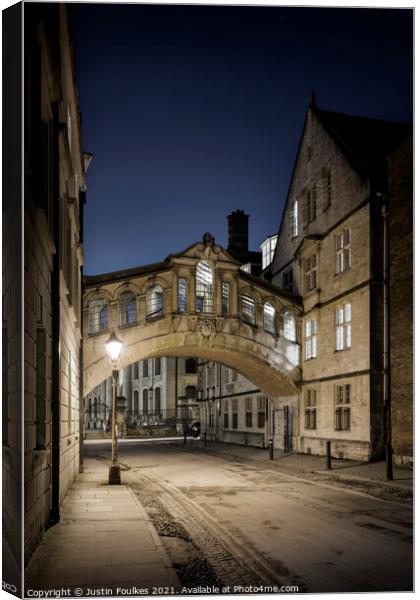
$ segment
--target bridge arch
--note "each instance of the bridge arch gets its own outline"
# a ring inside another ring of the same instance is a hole
[[[241,373],[269,396],[273,398],[296,395],[300,379],[300,349],[296,340],[287,339],[281,321],[288,310],[297,318],[302,309],[299,300],[262,280],[242,271],[237,261],[207,236],[201,244],[195,244],[182,253],[171,255],[163,262],[133,269],[85,278],[83,343],[84,379],[84,396],[110,375],[111,369],[105,349],[105,343],[111,331],[115,330],[124,343],[119,366],[123,368],[135,362],[155,357],[195,357],[221,363]],[[213,303],[209,312],[201,311],[196,302],[196,266],[201,261],[208,261],[213,267]],[[90,301],[97,296],[110,298],[108,328],[91,333],[88,328],[88,314]],[[118,318],[118,300],[121,292],[135,289],[142,291],[137,296],[137,322],[121,325]],[[148,319],[146,303],[147,290],[154,285],[161,286],[163,293],[163,310],[156,318]],[[255,317],[252,323],[247,322],[241,310],[241,294],[248,294],[255,300]],[[275,331],[265,331],[263,309],[268,301],[276,309]],[[181,276],[188,282],[186,310],[178,311],[178,281]],[[222,308],[222,282],[229,282],[230,303],[228,312]]]

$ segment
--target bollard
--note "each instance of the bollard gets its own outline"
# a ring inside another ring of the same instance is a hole
[[[327,441],[326,444],[326,468],[327,470],[331,470],[332,466],[331,465],[331,441]]]
[[[387,480],[393,480],[393,460],[392,456],[393,452],[392,446],[388,443],[386,446],[386,470]]]
[[[207,446],[207,434],[205,431],[203,435],[204,442],[204,446]]]
[[[269,456],[270,460],[273,460],[274,458],[274,449],[273,440],[274,439],[270,438],[268,443],[269,447]]]

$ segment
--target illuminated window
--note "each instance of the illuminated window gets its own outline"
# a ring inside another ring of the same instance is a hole
[[[263,315],[263,323],[265,331],[275,334],[275,310],[271,303],[267,302],[264,304]]]
[[[148,288],[146,295],[146,301],[147,309],[146,318],[151,319],[161,317],[163,316],[163,291],[160,285]]]
[[[350,269],[351,265],[351,250],[350,246],[351,240],[351,229],[344,229],[341,233],[335,236],[336,262],[336,273],[338,274]]]
[[[178,281],[178,312],[183,313],[187,312],[187,280],[184,278],[179,278]]]
[[[120,325],[126,325],[137,322],[137,316],[136,295],[132,292],[127,291],[121,294],[119,298],[119,317]]]
[[[284,315],[284,337],[291,341],[296,342],[296,321],[294,316],[291,312],[287,311]]]
[[[108,301],[104,298],[96,298],[89,303],[89,307],[88,328],[89,334],[97,333],[108,329],[109,312],[108,305]]]
[[[304,273],[305,293],[316,289],[317,285],[317,258],[315,253],[309,257],[304,259]]]
[[[295,237],[298,235],[299,229],[299,205],[298,200],[294,200],[292,206],[292,208],[290,214],[290,223],[291,237]]]
[[[252,296],[248,295],[250,294],[242,293],[240,299],[241,297],[241,316],[243,321],[250,324],[255,324],[255,302]]]
[[[317,319],[305,321],[305,356],[306,360],[317,357]]]
[[[265,239],[260,246],[262,254],[262,268],[264,269],[270,265],[273,259],[276,246],[277,242],[277,235],[273,235]]]
[[[346,350],[351,348],[351,304],[347,304],[336,309],[336,350],[339,351]]]
[[[337,385],[335,388],[335,429],[340,431],[343,430],[350,430],[351,426],[350,419],[351,388],[349,383],[345,385]]]
[[[305,392],[305,429],[309,429],[316,430],[316,419],[317,399],[317,395],[316,390],[312,389],[307,389]]]
[[[230,284],[226,282],[222,282],[222,315],[226,315],[229,314],[230,308]]]
[[[209,261],[201,261],[197,264],[196,271],[196,312],[201,313],[210,313],[214,312],[214,277],[212,265]]]

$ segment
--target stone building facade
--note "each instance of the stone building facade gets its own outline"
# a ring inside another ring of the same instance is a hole
[[[85,173],[90,157],[83,152],[79,109],[67,12],[64,4],[25,4],[24,34],[25,62],[24,81],[25,91],[24,114],[24,223],[23,236],[24,330],[22,366],[24,375],[24,414],[23,431],[17,421],[15,411],[19,403],[14,395],[14,387],[20,374],[18,349],[13,347],[13,330],[10,316],[18,305],[17,299],[8,293],[8,265],[3,262],[3,302],[6,307],[7,350],[3,358],[3,376],[6,380],[6,409],[3,413],[4,423],[3,453],[6,459],[3,464],[3,500],[7,507],[19,493],[11,471],[19,472],[17,457],[13,458],[13,448],[19,447],[22,434],[24,439],[24,482],[24,556],[28,559],[48,526],[60,519],[60,505],[69,486],[79,471],[79,444],[81,317],[81,272],[83,263],[82,230],[82,215],[85,198]]]
[[[334,456],[366,460],[383,457],[385,445],[393,446],[395,463],[411,463],[413,450],[412,271],[412,142],[408,125],[352,116],[321,110],[311,96],[271,264],[264,264],[261,276],[302,301],[304,307],[295,331],[300,345],[301,386],[299,394],[275,403],[261,393],[253,383],[223,366],[205,361],[199,363],[199,398],[202,402],[202,427],[212,438],[228,442],[262,445],[272,436],[276,448],[307,453],[325,454],[326,441],[331,441]],[[240,261],[247,265],[245,234],[242,226]],[[265,427],[262,412],[265,397]],[[230,222],[229,235],[235,230]],[[237,213],[234,224],[241,220]]]
[[[405,219],[409,212],[410,183],[408,151],[392,158],[387,169],[387,158],[410,134],[410,126],[321,110],[312,96],[307,113],[280,226],[274,260],[266,276],[275,284],[302,297],[304,308],[300,333],[302,352],[302,388],[295,414],[299,424],[300,451],[307,453],[325,453],[325,441],[331,440],[333,453],[338,456],[360,459],[379,458],[390,433],[390,411],[386,391],[388,384],[389,370],[384,357],[387,348],[384,327],[384,306],[389,288],[388,273],[384,272],[384,211],[393,212],[394,194],[396,204],[403,199],[405,207],[400,208],[399,216],[391,216],[391,229],[395,220]],[[406,420],[405,429],[410,429],[412,391],[408,382],[403,403],[395,396],[391,403],[393,412],[403,411]],[[406,260],[405,283],[410,279],[410,226],[406,223],[404,247],[400,249]],[[413,328],[409,309],[402,320],[406,329]],[[410,287],[400,283],[400,293],[410,293]],[[398,321],[391,305],[391,324]],[[395,164],[405,159],[405,166]]]
[[[138,432],[148,425],[162,425],[175,423],[176,419],[181,420],[185,412],[190,420],[198,418],[197,397],[197,362],[195,358],[160,357],[141,360],[121,369],[117,389],[117,395],[125,397],[125,420],[128,434]],[[84,431],[86,436],[97,431],[107,431],[111,417],[112,395],[111,377],[97,386],[84,398]]]

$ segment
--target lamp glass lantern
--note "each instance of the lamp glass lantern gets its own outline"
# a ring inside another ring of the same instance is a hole
[[[114,366],[116,365],[119,359],[123,343],[113,331],[108,340],[105,344],[106,350],[109,357]]]

